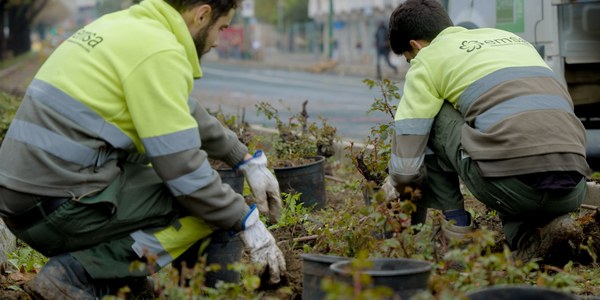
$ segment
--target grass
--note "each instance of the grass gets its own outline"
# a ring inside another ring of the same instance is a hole
[[[29,60],[33,58],[37,55],[35,52],[31,51],[27,53],[16,57],[15,57],[3,60],[0,60],[0,70],[5,69],[12,66]]]
[[[19,104],[18,98],[9,94],[0,91],[0,145],[3,140],[9,125],[12,120],[17,109]]]

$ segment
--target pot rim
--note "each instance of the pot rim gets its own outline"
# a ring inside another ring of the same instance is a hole
[[[305,261],[309,261],[327,263],[332,263],[342,261],[350,260],[352,258],[326,254],[312,253],[302,253],[300,255],[304,262]]]
[[[392,261],[401,261],[415,263],[422,265],[420,266],[416,266],[412,268],[404,270],[362,270],[358,272],[360,273],[367,274],[373,276],[393,276],[414,274],[418,274],[422,273],[431,272],[432,268],[432,263],[424,260],[413,259],[407,258],[375,258],[371,259],[368,259],[374,262],[381,261],[379,262]],[[344,275],[349,275],[352,273],[343,267],[351,262],[350,261],[341,261],[331,264],[330,269],[336,273]]]
[[[273,170],[285,170],[301,168],[309,167],[314,165],[319,164],[325,161],[325,158],[326,157],[317,155],[318,156],[308,156],[304,158],[314,159],[314,161],[312,162],[296,166],[288,167],[273,167]]]

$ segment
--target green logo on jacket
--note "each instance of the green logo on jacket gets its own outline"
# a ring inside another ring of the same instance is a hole
[[[495,39],[477,40],[463,41],[458,49],[465,50],[470,52],[481,49],[482,47],[487,46],[494,47],[498,46],[521,45],[525,44],[530,45],[527,41],[519,37],[511,36],[512,37],[499,38]]]
[[[95,33],[84,29],[81,29],[71,36],[68,41],[76,44],[80,46],[89,52],[90,51],[104,40],[102,37]]]

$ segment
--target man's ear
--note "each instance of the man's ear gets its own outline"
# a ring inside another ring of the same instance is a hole
[[[416,40],[410,40],[409,43],[411,47],[415,50],[421,50],[423,48],[420,42]]]
[[[420,50],[425,47],[429,45],[429,42],[425,40],[410,40],[409,43],[411,47],[415,50]]]
[[[205,26],[210,23],[211,14],[212,12],[212,8],[211,6],[207,4],[203,4],[194,8],[192,8],[193,14],[192,12],[193,18],[192,22],[196,25],[200,25]]]

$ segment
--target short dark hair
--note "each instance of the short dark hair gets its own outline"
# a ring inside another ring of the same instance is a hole
[[[221,17],[229,13],[230,9],[237,9],[239,6],[242,0],[163,0],[180,12],[184,12],[196,6],[206,4],[210,5],[212,9],[211,24],[214,24],[215,21]]]
[[[454,25],[443,6],[436,0],[407,0],[399,5],[393,12],[390,18],[389,27],[389,37],[391,49],[394,53],[400,55],[406,51],[410,51],[411,47],[409,41],[412,40],[422,40],[431,41],[444,29]]]

